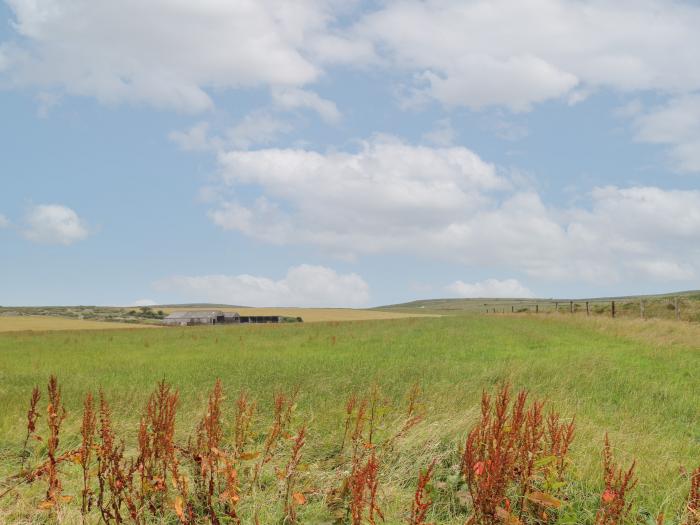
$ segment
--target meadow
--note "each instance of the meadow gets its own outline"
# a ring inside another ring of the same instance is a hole
[[[276,392],[288,401],[298,389],[298,396],[287,408],[286,433],[266,463],[254,454],[237,469],[242,481],[263,462],[257,484],[240,494],[239,512],[243,523],[282,523],[292,501],[298,523],[350,523],[352,516],[339,517],[335,499],[350,470],[347,398],[368,399],[372,408],[371,429],[363,428],[366,451],[382,451],[375,498],[388,524],[410,522],[418,474],[436,460],[428,493],[431,502],[424,523],[464,524],[473,512],[474,499],[466,493],[459,465],[467,434],[478,423],[481,391],[495,392],[504,384],[529,391],[531,399],[542,399],[567,422],[575,415],[576,435],[571,446],[565,484],[556,489],[562,508],[537,518],[537,523],[594,523],[604,488],[601,453],[606,432],[621,466],[636,459],[638,484],[628,496],[633,505],[627,521],[654,523],[662,512],[669,523],[692,523],[684,510],[692,471],[700,462],[700,327],[683,322],[611,320],[560,315],[460,315],[456,316],[304,324],[0,334],[0,480],[8,480],[17,470],[23,453],[29,397],[35,384],[43,390],[36,433],[46,436],[46,384],[50,374],[57,376],[67,413],[58,452],[79,447],[83,396],[102,390],[111,407],[115,434],[126,441],[126,456],[135,454],[142,411],[158,381],[164,380],[179,392],[174,441],[182,448],[197,432],[197,422],[207,414],[207,399],[218,377],[223,385],[221,449],[235,440],[236,401],[242,390],[259,405],[247,439],[251,450],[264,450],[276,412],[273,402]],[[38,508],[46,497],[46,479],[10,491],[0,502],[0,523],[80,522],[80,504],[65,504],[57,514],[53,508]],[[80,500],[81,468],[72,461],[59,466],[63,494]],[[302,425],[306,430],[295,477],[294,501],[285,490],[284,469],[289,466]],[[28,444],[26,464],[41,465],[47,454],[46,439]],[[154,521],[177,524],[177,497],[165,503],[172,512]],[[99,523],[99,513],[93,507],[87,522]],[[0,481],[0,493],[12,483]],[[357,407],[352,413],[351,426],[356,424]],[[402,430],[412,416],[417,419]]]

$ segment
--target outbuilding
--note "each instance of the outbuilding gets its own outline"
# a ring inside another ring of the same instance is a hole
[[[270,316],[242,316],[237,312],[225,312],[217,310],[196,310],[194,311],[183,311],[173,312],[162,320],[163,324],[171,326],[185,326],[204,325],[227,324],[251,324],[272,323],[295,322],[302,322],[302,317]]]
[[[221,311],[179,311],[172,313],[163,319],[163,324],[174,326],[210,325],[212,325],[225,322],[225,314]]]

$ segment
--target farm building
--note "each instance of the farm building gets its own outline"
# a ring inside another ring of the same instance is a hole
[[[173,312],[163,319],[163,324],[175,326],[208,325],[226,322],[226,317],[222,311],[180,311],[178,312]]]
[[[226,324],[235,324],[297,322],[302,322],[302,317],[292,318],[280,316],[242,316],[235,312],[225,312],[216,310],[214,311],[184,311],[171,313],[163,320],[163,324],[171,326],[184,326],[203,325]]]

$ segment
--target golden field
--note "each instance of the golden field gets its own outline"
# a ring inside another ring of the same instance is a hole
[[[216,310],[237,312],[244,316],[278,316],[301,317],[304,322],[358,321],[370,320],[397,319],[413,317],[435,316],[415,313],[396,312],[340,308],[215,308],[164,308],[154,307],[169,314],[176,311]]]
[[[9,316],[5,317],[0,317],[0,332],[44,331],[87,330],[105,330],[126,329],[153,328],[153,325],[147,325],[94,321],[90,320],[70,319],[46,316]]]

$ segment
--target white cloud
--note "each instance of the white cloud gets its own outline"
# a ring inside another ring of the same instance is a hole
[[[206,122],[199,122],[188,129],[184,131],[171,131],[168,136],[170,140],[176,143],[183,151],[214,151],[220,148],[224,145],[222,140],[218,137],[213,137],[209,135],[210,125]]]
[[[308,242],[325,246],[337,253],[356,250],[374,252],[399,247],[417,236],[434,234],[435,230],[482,206],[486,197],[484,191],[502,189],[508,186],[507,181],[497,175],[495,169],[466,148],[432,148],[408,145],[390,137],[376,137],[362,145],[357,153],[331,152],[325,154],[297,149],[271,149],[251,151],[233,151],[219,156],[222,180],[227,187],[258,186],[265,194],[250,205],[235,201],[225,203],[210,213],[214,222],[226,229],[238,230],[249,235],[277,243]]]
[[[26,238],[37,243],[69,245],[84,239],[89,235],[87,227],[74,210],[65,206],[54,204],[38,205],[32,207],[27,214],[26,219],[27,226],[23,233]]]
[[[15,29],[27,44],[23,48],[4,46],[0,61],[15,85],[29,84],[63,89],[71,94],[93,96],[104,102],[145,102],[155,106],[189,112],[205,110],[213,106],[208,90],[263,86],[302,86],[317,80],[321,68],[306,57],[306,49],[317,36],[328,34],[327,26],[333,22],[333,3],[321,0],[303,0],[292,4],[284,0],[244,0],[233,2],[206,0],[197,2],[124,0],[117,4],[79,0],[57,4],[51,0],[7,0],[16,17]]]
[[[218,133],[213,132],[208,122],[200,122],[183,131],[175,130],[170,132],[168,137],[184,151],[203,152],[221,152],[227,148],[246,149],[256,145],[267,145],[275,141],[282,135],[292,132],[294,128],[290,123],[277,117],[266,111],[254,111],[244,117],[233,126]]]
[[[228,130],[227,135],[231,144],[236,148],[246,149],[254,145],[260,144],[265,145],[275,141],[281,135],[289,133],[294,129],[291,124],[272,115],[263,111],[257,111],[246,116],[232,128]]]
[[[700,89],[700,75],[695,52],[700,46],[700,8],[693,3],[656,0],[633,2],[538,0],[527,2],[516,0],[408,0],[381,3],[359,15],[350,17],[361,3],[332,0],[260,0],[183,2],[124,0],[118,4],[80,0],[57,4],[50,0],[7,0],[16,17],[15,29],[22,40],[0,44],[0,68],[16,86],[31,85],[57,88],[73,94],[93,96],[105,102],[139,102],[186,111],[199,111],[212,107],[211,91],[255,87],[273,87],[273,96],[283,104],[314,109],[331,122],[340,116],[333,103],[304,88],[318,81],[327,65],[339,64],[405,72],[414,77],[418,91],[445,104],[480,108],[496,104],[520,111],[552,98],[576,103],[598,89],[611,88],[622,92],[657,91],[670,94],[689,93]]]
[[[254,151],[233,151],[219,155],[221,182],[224,188],[209,215],[215,224],[270,243],[314,246],[338,257],[350,259],[366,254],[406,254],[476,266],[488,264],[498,271],[517,269],[530,277],[549,281],[575,278],[589,282],[610,283],[624,279],[679,280],[694,277],[700,265],[700,191],[676,191],[650,187],[596,187],[576,205],[559,208],[545,205],[537,192],[520,187],[516,177],[509,178],[464,147],[437,148],[410,145],[389,137],[374,137],[353,153],[330,151],[325,153],[296,149],[262,149]],[[242,200],[242,194],[260,196]]]
[[[437,146],[442,146],[444,147],[453,145],[455,140],[455,131],[451,123],[450,119],[445,118],[437,121],[434,126],[433,129],[423,134],[422,138],[428,142]]]
[[[272,95],[274,103],[279,107],[289,110],[294,109],[310,109],[318,113],[322,119],[329,123],[337,123],[341,118],[341,114],[334,102],[323,98],[313,92],[296,88],[278,88],[273,90]]]
[[[460,280],[456,281],[447,287],[446,290],[460,297],[469,298],[527,298],[534,297],[534,294],[517,280],[512,278],[503,280],[493,279],[487,279],[483,281],[474,283],[466,283]]]
[[[0,229],[9,227],[10,223],[9,219],[8,219],[2,214],[0,214]]]
[[[154,288],[163,293],[172,293],[187,300],[255,306],[353,307],[365,305],[369,299],[369,286],[358,274],[339,274],[326,266],[300,265],[289,269],[285,277],[279,280],[245,274],[235,275],[173,276],[154,283]]]
[[[539,0],[524,2],[517,0],[478,0],[467,2],[460,0],[406,0],[398,2],[387,2],[379,9],[369,14],[353,28],[354,33],[373,42],[388,64],[416,75],[416,89],[445,104],[481,108],[492,105],[505,106],[515,111],[527,110],[534,104],[547,100],[564,98],[575,104],[597,88],[610,88],[625,92],[652,90],[668,93],[689,92],[700,88],[700,74],[695,51],[700,45],[700,8],[690,3],[649,0],[634,2]]]
[[[671,145],[670,154],[672,163],[679,171],[688,172],[700,172],[700,94],[672,98],[667,104],[650,110],[637,116],[634,121],[637,130],[636,139],[643,142]]]
[[[154,306],[158,304],[154,301],[155,300],[150,299],[141,299],[134,301],[130,306],[137,307],[141,307]]]

